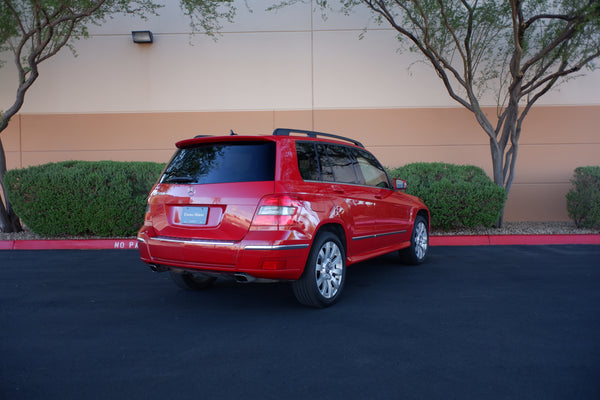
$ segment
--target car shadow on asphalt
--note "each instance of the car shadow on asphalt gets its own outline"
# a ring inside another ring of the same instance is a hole
[[[192,309],[217,307],[221,309],[239,310],[266,309],[275,310],[308,309],[297,302],[293,294],[291,282],[261,283],[237,283],[233,279],[219,278],[211,288],[198,291],[186,290],[177,287],[171,280],[168,274],[159,274],[166,288],[160,294],[165,301],[178,303],[178,307]],[[418,269],[427,268],[428,260],[422,265],[415,266],[402,264],[397,253],[391,253],[370,260],[354,264],[348,267],[344,291],[338,303],[334,307],[360,300],[361,296],[368,295],[372,291],[389,290],[394,291],[401,289],[403,280],[408,276],[418,273]]]

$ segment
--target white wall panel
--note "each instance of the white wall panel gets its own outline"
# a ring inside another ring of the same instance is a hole
[[[365,7],[356,7],[347,15],[337,11],[341,8],[339,5],[340,1],[333,0],[328,2],[330,8],[324,12],[320,8],[314,7],[313,26],[315,30],[356,30],[361,31],[365,29],[374,29],[387,28],[376,23],[373,19],[373,15],[371,11]]]
[[[15,98],[18,80],[18,75],[12,59],[12,55],[8,53],[0,53],[0,60],[5,61],[4,66],[0,67],[0,110],[5,110],[13,104],[15,100]]]
[[[398,54],[397,50],[398,44],[391,31],[369,31],[363,40],[358,39],[359,31],[334,31],[315,31],[314,56],[315,108],[366,108],[455,106],[446,93],[443,85],[429,66],[421,63],[414,64],[418,59],[411,53]]]
[[[42,66],[40,77],[30,92],[23,111],[49,113],[90,112],[174,111],[261,109],[295,109],[310,108],[311,95],[310,66],[310,34],[301,32],[278,33],[225,34],[216,42],[204,36],[196,36],[192,46],[188,35],[156,35],[152,45],[134,45],[129,37],[117,36],[94,37],[78,44],[78,57],[74,58],[66,51]]]
[[[174,1],[160,11],[160,16],[144,21],[132,16],[120,16],[99,27],[90,27],[91,38],[74,43],[80,57],[75,58],[66,49],[42,65],[40,77],[28,93],[22,112],[44,113],[127,112],[233,110],[269,110],[424,107],[459,107],[449,97],[440,80],[429,66],[418,62],[418,55],[400,51],[394,30],[378,28],[368,31],[363,40],[358,39],[364,26],[377,27],[369,19],[368,10],[357,11],[349,17],[329,13],[327,19],[322,19],[320,9],[314,9],[311,18],[311,3],[306,3],[276,11],[266,12],[265,8],[272,4],[271,0],[247,1],[253,12],[248,11],[244,0],[238,0],[238,16],[233,24],[226,23],[221,34],[216,42],[205,35],[190,36],[188,21]],[[548,105],[600,105],[600,72],[594,72],[571,81],[545,96],[540,103]],[[6,109],[14,100],[17,79],[15,69],[9,62],[0,71],[0,109]],[[130,32],[138,29],[151,29],[155,35],[155,43],[148,45],[132,44]],[[495,105],[493,99],[485,99],[483,105]]]
[[[538,104],[549,105],[596,105],[600,104],[600,70],[592,72],[588,71],[582,71],[580,75],[556,87],[541,98]]]

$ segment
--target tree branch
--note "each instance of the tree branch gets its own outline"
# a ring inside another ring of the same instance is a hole
[[[540,14],[532,17],[524,23],[524,27],[525,31],[527,29],[536,22],[543,19],[558,20],[563,20],[568,22],[573,20],[573,17],[567,15],[551,14]]]
[[[21,32],[25,33],[26,31],[17,11],[16,11],[11,3],[7,0],[3,0],[4,4],[6,5],[17,22],[18,25]]]
[[[548,83],[550,83],[550,87],[546,90],[541,91],[545,94],[554,84],[558,79],[574,73],[579,71],[587,64],[594,59],[600,57],[600,48],[598,51],[587,57],[581,60],[574,66],[566,70],[566,60],[556,72],[549,75],[534,84],[532,82],[527,85],[527,89],[522,92],[523,96],[530,95],[536,90]]]
[[[443,82],[451,98],[452,98],[469,110],[473,111],[472,105],[455,92],[444,69],[446,68],[454,74],[458,79],[460,83],[464,85],[462,80],[455,70],[438,54],[434,50],[430,45],[422,42],[410,32],[396,23],[394,18],[389,11],[383,1],[379,1],[363,0],[364,3],[373,11],[380,15],[389,22],[391,26],[416,45],[431,63],[439,77]]]

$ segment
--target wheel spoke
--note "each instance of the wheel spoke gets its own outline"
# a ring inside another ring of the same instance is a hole
[[[318,256],[316,262],[316,264],[317,268],[321,268],[325,263],[324,262],[325,256],[324,256],[322,251],[321,251]]]
[[[329,260],[331,252],[331,244],[332,243],[328,242],[323,247],[322,251],[324,260],[327,262]]]
[[[321,288],[323,286],[324,278],[324,274],[322,273],[317,273],[316,282],[318,287]]]
[[[333,264],[338,265],[340,261],[340,254],[339,250],[336,249],[335,253],[332,256],[330,260],[330,263]]]
[[[337,278],[331,280],[330,283],[332,287],[332,289],[337,291],[337,288],[338,290],[340,284],[340,280],[339,277],[335,277]]]

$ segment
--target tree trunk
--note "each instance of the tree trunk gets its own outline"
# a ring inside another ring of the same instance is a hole
[[[5,232],[19,232],[23,230],[18,216],[14,212],[8,199],[4,184],[4,176],[7,169],[6,164],[6,159],[4,149],[0,138],[0,186],[1,190],[0,197],[0,231]]]
[[[15,61],[19,71],[19,75],[20,83],[18,87],[14,104],[1,114],[0,112],[0,135],[7,127],[12,117],[20,110],[24,103],[25,93],[35,81],[39,75],[35,58],[35,54],[29,55],[29,64],[31,68],[28,77],[23,67],[20,59],[17,55]],[[0,186],[1,191],[0,196],[0,230],[3,232],[19,232],[23,230],[19,218],[13,210],[7,195],[4,184],[4,176],[7,169],[5,153],[0,136]]]
[[[503,160],[504,152],[497,141],[493,139],[490,139],[490,148],[492,161],[493,173],[493,179],[494,183],[504,188]],[[495,227],[500,229],[503,225],[504,207],[501,212],[498,220]]]
[[[503,161],[504,153],[503,149],[499,145],[494,139],[490,139],[490,148],[492,160],[493,176],[493,181],[498,185],[504,187]]]

